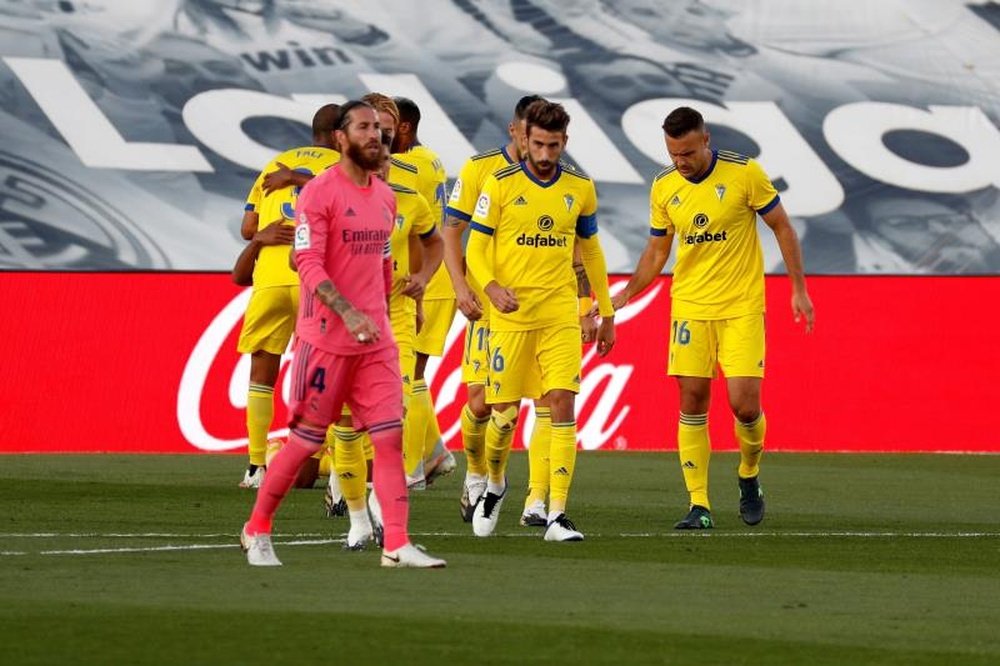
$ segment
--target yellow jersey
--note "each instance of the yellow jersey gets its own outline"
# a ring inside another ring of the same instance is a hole
[[[300,187],[287,187],[267,194],[263,193],[263,181],[266,174],[278,169],[279,162],[294,171],[315,176],[338,162],[341,156],[337,151],[321,147],[307,146],[286,151],[274,158],[258,176],[246,200],[245,210],[258,212],[258,230],[278,221],[295,227],[295,207]],[[279,286],[290,286],[299,284],[298,274],[289,267],[290,245],[262,246],[255,264],[253,274],[253,289]]]
[[[471,222],[476,202],[489,176],[500,169],[515,163],[506,151],[506,146],[501,147],[475,155],[465,162],[454,184],[444,213],[466,222]],[[477,296],[484,307],[483,317],[488,320],[489,303],[480,285],[470,271],[466,275],[470,287]]]
[[[575,236],[590,238],[597,233],[597,198],[594,183],[589,177],[563,163],[558,164],[554,177],[547,182],[539,181],[522,162],[500,169],[488,178],[478,198],[470,226],[473,232],[492,236],[491,251],[495,278],[500,285],[513,290],[519,302],[519,309],[511,314],[491,310],[490,330],[533,330],[559,324],[578,324],[577,283],[572,264]]]
[[[437,154],[426,146],[416,145],[406,152],[392,155],[389,180],[420,193],[430,206],[436,226],[440,226],[443,221],[447,175]],[[443,264],[428,283],[423,300],[454,299],[455,294],[446,270]]]
[[[677,234],[678,246],[671,290],[671,317],[704,320],[728,319],[765,312],[763,256],[757,231],[757,214],[765,214],[779,204],[780,199],[774,186],[756,160],[728,151],[713,151],[712,163],[706,173],[696,180],[687,180],[671,165],[657,175],[650,190],[651,235]]]
[[[394,226],[390,238],[391,254],[393,261],[393,276],[392,291],[390,295],[390,312],[416,313],[416,300],[402,294],[406,278],[410,274],[409,263],[409,237],[414,234],[426,237],[435,232],[436,228],[430,206],[422,195],[412,189],[390,182],[389,184],[395,195],[397,204],[397,213]]]

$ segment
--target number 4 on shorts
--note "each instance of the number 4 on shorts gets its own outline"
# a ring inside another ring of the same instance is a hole
[[[316,388],[319,392],[323,392],[325,389],[325,368],[316,368],[310,381],[309,387]]]

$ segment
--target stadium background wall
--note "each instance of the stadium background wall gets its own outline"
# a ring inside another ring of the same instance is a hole
[[[233,286],[226,275],[215,273],[83,273],[11,272],[0,275],[0,337],[6,350],[0,387],[0,452],[81,452],[189,453],[199,451],[242,451],[245,444],[244,409],[249,362],[234,351],[248,292]],[[764,400],[769,417],[768,449],[776,451],[967,451],[1000,453],[994,410],[1000,399],[995,305],[1000,301],[1000,280],[994,277],[810,277],[809,286],[818,311],[817,331],[808,336],[791,319],[787,278],[767,277],[768,356]],[[669,277],[662,277],[651,290],[619,314],[618,345],[605,360],[586,352],[579,416],[581,447],[590,450],[675,449],[676,389],[664,372],[668,327]],[[462,323],[458,318],[443,359],[428,370],[441,424],[451,448],[460,448],[456,426],[465,395],[458,379]],[[734,449],[731,420],[720,385],[710,416],[713,445],[717,450]],[[532,417],[525,407],[516,445],[522,447]],[[283,397],[277,401],[275,426],[285,424]],[[279,380],[287,397],[287,363]]]

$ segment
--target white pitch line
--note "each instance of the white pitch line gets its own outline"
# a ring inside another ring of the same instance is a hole
[[[241,544],[235,543],[225,544],[206,544],[170,545],[147,547],[106,548],[92,549],[44,550],[37,553],[31,553],[24,551],[0,551],[0,556],[20,556],[32,554],[45,555],[84,555],[177,551],[184,551],[239,548]],[[332,539],[276,541],[275,545],[289,546],[312,545],[325,545],[344,542],[343,538]]]
[[[1000,538],[1000,532],[935,532],[811,531],[790,532],[762,531],[730,532],[688,531],[682,532],[648,533],[620,533],[609,537],[619,539],[734,538],[738,539],[759,538],[923,538],[948,539],[989,538]],[[20,550],[0,551],[0,556],[49,555],[82,555],[227,549],[237,548],[240,544],[231,542],[223,544],[195,544],[110,548],[42,550],[35,553]],[[238,535],[222,533],[202,534],[158,533],[47,533],[14,533],[0,534],[0,538],[215,538],[237,539]],[[284,546],[325,545],[345,542],[345,537],[331,538],[328,533],[296,533],[292,534],[274,534],[276,544]],[[450,538],[471,536],[466,532],[423,532],[410,534],[414,537],[439,537]],[[540,532],[525,531],[495,535],[499,538],[536,538]],[[606,535],[590,534],[590,538],[600,538]]]

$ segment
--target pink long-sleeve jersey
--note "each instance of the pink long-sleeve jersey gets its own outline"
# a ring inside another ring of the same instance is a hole
[[[389,240],[396,215],[396,202],[392,190],[378,178],[371,177],[368,187],[359,187],[350,180],[337,165],[310,181],[299,196],[296,208],[297,221],[294,244],[294,251],[301,284],[301,294],[296,329],[296,336],[321,350],[346,355],[366,353],[394,345],[387,310],[386,270],[391,271]],[[351,335],[338,314],[325,306],[315,295],[316,287],[325,280],[330,280],[336,290],[358,310],[366,314],[380,328],[380,339],[374,343],[362,344]]]

